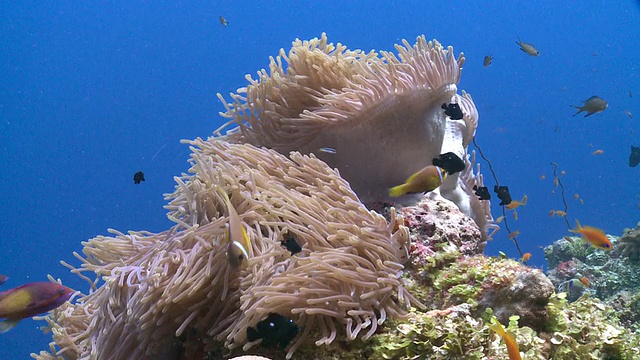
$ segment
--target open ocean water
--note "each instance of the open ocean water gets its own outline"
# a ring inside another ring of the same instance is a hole
[[[163,194],[173,191],[175,176],[187,171],[188,147],[179,140],[207,136],[223,122],[217,112],[225,110],[215,93],[227,94],[247,84],[243,76],[268,66],[268,59],[297,38],[310,39],[326,32],[331,42],[340,42],[353,49],[390,50],[404,38],[412,44],[421,33],[453,47],[467,57],[459,88],[471,93],[481,116],[476,140],[491,161],[502,185],[508,185],[515,200],[527,194],[529,203],[518,210],[519,220],[509,219],[511,229],[521,231],[518,240],[524,252],[532,252],[531,266],[545,267],[541,248],[568,233],[563,219],[547,217],[550,210],[564,208],[559,193],[554,194],[552,161],[557,163],[564,183],[572,226],[575,218],[616,235],[640,221],[640,168],[628,167],[630,145],[640,145],[640,6],[637,1],[584,1],[384,1],[261,1],[240,3],[233,1],[107,1],[93,2],[61,1],[3,2],[0,6],[0,202],[3,213],[0,217],[0,273],[11,277],[2,290],[53,276],[73,288],[87,291],[87,284],[60,265],[60,259],[77,265],[72,252],[81,250],[81,242],[109,229],[162,231],[172,225],[165,215]],[[29,359],[29,353],[47,349],[51,337],[38,330],[44,323],[28,319],[0,337],[0,359]],[[571,108],[594,94],[606,99],[610,106],[603,113],[584,118]],[[487,254],[494,255],[501,251],[514,258],[519,256],[503,228],[488,245]],[[529,57],[515,45],[518,38],[535,45],[541,55]],[[147,180],[136,187],[131,178],[141,169]],[[485,162],[481,163],[487,185],[494,185]],[[484,68],[483,57],[492,54],[494,63]],[[220,15],[229,22],[226,28],[220,23]],[[495,217],[502,215],[494,200]],[[572,197],[577,193],[584,204]]]

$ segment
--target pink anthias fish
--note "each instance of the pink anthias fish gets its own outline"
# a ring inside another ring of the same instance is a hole
[[[66,302],[74,292],[73,290],[57,283],[49,282],[35,282],[22,285],[15,288],[0,292],[0,319],[6,319],[0,325],[0,333],[4,333],[10,330],[17,325],[20,320],[38,315],[54,309]],[[6,281],[6,277],[0,279],[0,283]]]

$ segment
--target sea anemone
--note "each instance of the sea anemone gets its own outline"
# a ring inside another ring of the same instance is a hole
[[[261,70],[256,80],[247,75],[248,85],[231,94],[232,103],[228,103],[218,94],[228,110],[221,115],[231,120],[217,131],[225,140],[236,143],[249,143],[274,149],[286,155],[291,151],[314,153],[331,167],[337,168],[363,203],[397,200],[389,198],[388,189],[405,181],[411,174],[431,163],[432,159],[443,152],[452,152],[468,162],[466,171],[461,175],[451,176],[441,188],[441,195],[457,204],[460,209],[475,220],[486,239],[494,226],[487,201],[480,202],[473,194],[472,187],[483,182],[479,173],[473,173],[466,150],[475,133],[478,117],[476,108],[469,94],[457,95],[464,55],[455,57],[451,46],[445,48],[437,40],[429,41],[422,35],[412,47],[406,40],[395,47],[398,53],[350,50],[340,43],[333,45],[323,33],[321,38],[308,41],[296,40],[288,54],[283,50],[269,63],[269,71]],[[463,112],[463,118],[452,118],[443,111],[442,104],[457,103]],[[415,196],[401,199],[405,203],[417,200]]]

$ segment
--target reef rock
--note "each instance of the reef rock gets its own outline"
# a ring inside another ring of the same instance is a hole
[[[506,323],[512,315],[517,315],[520,317],[519,325],[523,326],[527,326],[537,331],[543,330],[548,320],[548,315],[547,306],[550,297],[554,292],[554,287],[552,283],[541,271],[532,269],[529,271],[524,271],[518,272],[512,282],[506,286],[490,289],[483,292],[479,302],[479,308],[492,308],[494,314],[501,322]]]

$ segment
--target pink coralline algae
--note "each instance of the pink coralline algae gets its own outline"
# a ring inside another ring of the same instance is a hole
[[[398,211],[403,216],[405,224],[410,229],[413,245],[412,259],[419,264],[423,262],[424,257],[432,255],[445,245],[454,245],[462,256],[471,256],[483,253],[487,241],[482,241],[482,236],[479,228],[471,218],[464,214],[452,203],[446,200],[432,199],[427,196],[419,201],[416,205],[404,207]]]
[[[571,278],[575,276],[577,272],[577,268],[575,263],[573,260],[570,260],[559,263],[556,270],[557,272],[557,276],[562,279],[564,279]]]

